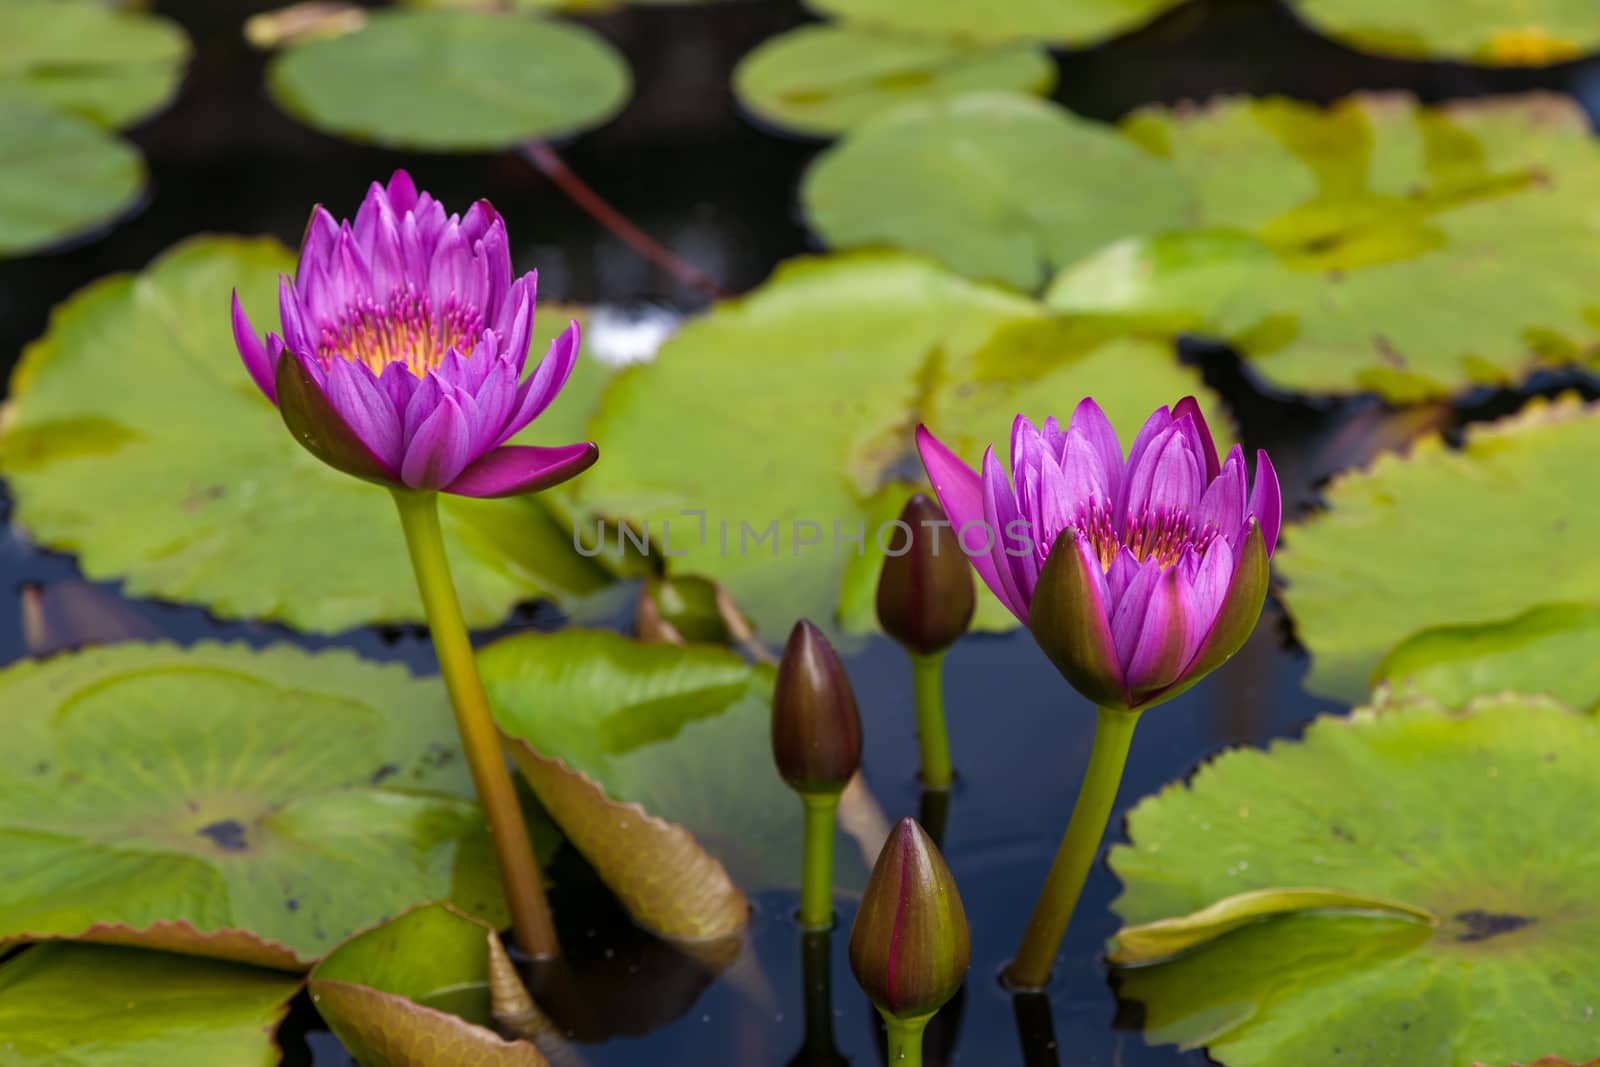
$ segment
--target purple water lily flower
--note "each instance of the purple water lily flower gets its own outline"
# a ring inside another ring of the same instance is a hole
[[[258,337],[234,294],[231,324],[244,365],[300,442],[318,458],[347,473],[389,486],[481,497],[509,496],[534,491],[569,479],[594,463],[599,453],[593,442],[550,448],[505,444],[550,405],[572,372],[580,341],[576,321],[556,339],[533,373],[523,381],[535,310],[536,272],[514,280],[504,221],[486,201],[477,201],[464,216],[452,215],[398,170],[385,187],[374,182],[352,223],[338,222],[319,206],[310,220],[294,278],[281,278],[279,304],[283,333]]]
[[[1025,625],[1070,683],[1103,708],[1140,709],[1174,696],[1229,658],[1249,636],[1259,616],[1269,584],[1269,563],[1281,523],[1281,496],[1275,472],[1265,452],[1259,452],[1253,487],[1238,445],[1221,461],[1196,400],[1187,397],[1172,409],[1158,408],[1142,426],[1126,459],[1107,417],[1092,399],[1082,400],[1064,429],[1051,417],[1039,430],[1019,414],[1011,438],[1011,481],[990,448],[984,453],[981,477],[920,426],[917,445],[938,496],[979,576]]]

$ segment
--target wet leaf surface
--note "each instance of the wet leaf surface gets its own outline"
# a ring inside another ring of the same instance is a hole
[[[908,102],[943,98],[977,90],[1013,90],[1020,93],[1048,94],[1056,82],[1055,65],[1047,52],[1028,41],[978,46],[961,39],[877,28],[847,23],[804,26],[768,40],[743,59],[734,74],[734,89],[743,105],[764,120],[801,133],[830,136],[855,126],[875,115]]]
[[[124,127],[167,105],[179,87],[190,50],[187,36],[174,21],[148,14],[119,11],[99,0],[8,0],[0,9],[0,40],[6,43],[0,58],[0,98],[22,97],[77,114],[105,127]]]
[[[586,508],[647,523],[657,550],[676,572],[707,575],[720,581],[770,642],[802,616],[827,627],[843,604],[848,626],[872,629],[872,598],[883,550],[877,534],[924,478],[912,435],[922,420],[968,462],[977,463],[985,446],[995,442],[1004,454],[1014,414],[1066,416],[1084,395],[1095,395],[1127,443],[1152,408],[1195,393],[1222,439],[1229,423],[1195,371],[1180,365],[1169,345],[1112,337],[1050,313],[1026,298],[959,278],[920,258],[887,252],[792,260],[758,290],[685,325],[653,362],[626,370],[608,388],[591,428],[605,458],[574,487]],[[979,627],[1010,629],[1016,620],[985,590],[980,592]],[[597,530],[585,524],[581,540],[592,547]]]
[[[1193,208],[1190,194],[1176,169],[1104,124],[1080,118],[1051,103],[1005,93],[973,93],[954,99],[909,104],[854,127],[842,141],[815,161],[804,177],[801,196],[807,221],[834,248],[884,245],[932,255],[968,277],[1003,282],[1021,290],[1037,290],[1055,270],[1120,237],[1156,233],[1185,224]]]
[[[295,977],[230,963],[135,949],[69,944],[35,946],[0,965],[0,1058],[10,1067],[148,1067],[270,1067],[280,1061],[273,1035],[301,981]]]
[[[1407,457],[1382,456],[1367,470],[1338,477],[1325,491],[1327,509],[1288,529],[1275,560],[1298,637],[1311,653],[1313,666],[1305,685],[1315,693],[1358,700],[1391,648],[1437,626],[1498,626],[1558,593],[1569,602],[1600,602],[1600,566],[1592,549],[1600,532],[1600,507],[1588,489],[1592,459],[1600,445],[1600,414],[1570,397],[1555,402],[1533,401],[1520,415],[1469,429],[1463,449],[1451,450],[1436,435],[1421,440]],[[1538,691],[1558,692],[1581,705],[1587,666],[1562,677],[1529,678],[1525,659],[1505,679]],[[1500,638],[1481,635],[1472,641],[1480,656],[1500,644],[1501,665],[1529,635],[1513,623]]]
[[[0,256],[13,256],[37,250],[110,222],[130,208],[145,183],[145,168],[136,150],[88,120],[30,99],[0,99]]]
[[[375,11],[358,33],[296,45],[275,59],[267,82],[277,102],[294,116],[326,132],[359,141],[437,151],[477,151],[509,148],[528,141],[575,133],[609,121],[627,101],[631,80],[623,59],[602,38],[579,26],[521,16],[459,11]]]
[[[258,327],[276,329],[277,274],[293,269],[288,253],[274,241],[208,237],[178,245],[138,275],[114,276],[93,284],[56,309],[48,335],[29,348],[13,377],[10,401],[0,425],[0,467],[16,500],[15,518],[44,546],[76,553],[87,577],[125,579],[127,593],[200,603],[222,617],[278,620],[307,631],[329,632],[377,622],[420,621],[423,616],[392,501],[386,492],[326,467],[296,444],[271,404],[255,389],[237,356],[227,318],[229,294],[235,286]],[[589,593],[610,580],[600,564],[576,556],[569,529],[538,497],[498,501],[445,498],[443,519],[451,565],[469,625],[493,626],[518,602],[535,596]],[[545,307],[539,316],[532,348],[536,358],[569,319],[568,309]]]
[[[1600,913],[1587,890],[1600,843],[1588,814],[1600,748],[1600,722],[1538,698],[1511,696],[1481,700],[1463,715],[1425,702],[1315,721],[1302,740],[1224,753],[1182,783],[1140,803],[1129,816],[1130,845],[1114,848],[1110,862],[1125,884],[1114,910],[1131,924],[1184,916],[1246,891],[1312,884],[1402,902],[1440,916],[1436,927],[1408,920],[1305,911],[1245,926],[1169,963],[1121,971],[1115,980],[1120,998],[1139,1004],[1148,1041],[1198,1046],[1227,1066],[1424,1062],[1457,1067],[1527,1058],[1553,1048],[1575,1054],[1591,1049],[1597,980],[1588,962],[1600,946]]]
[[[0,939],[74,938],[151,946],[290,969],[311,962],[348,934],[422,900],[444,897],[497,919],[503,910],[486,834],[456,742],[442,686],[412,677],[403,667],[366,664],[347,653],[310,654],[284,645],[258,652],[238,646],[129,645],[17,665],[0,674],[0,701],[7,710],[8,743],[0,760],[0,849],[7,857],[8,876],[0,886]]]
[[[1356,49],[1405,58],[1463,61],[1479,65],[1541,67],[1570,61],[1600,48],[1600,22],[1588,0],[1415,0],[1399,4],[1378,0],[1291,0],[1291,7],[1316,30]]]
[[[1070,47],[1089,46],[1135,29],[1182,0],[1074,0],[1070,4],[1055,0],[1013,0],[1001,5],[978,5],[956,0],[808,0],[811,6],[823,13],[906,30],[947,34],[978,40],[1032,39]]]
[[[1394,402],[1413,402],[1458,393],[1479,383],[1515,383],[1536,366],[1590,361],[1600,336],[1600,307],[1577,265],[1599,257],[1600,149],[1581,110],[1565,98],[1544,94],[1485,99],[1432,109],[1395,94],[1365,94],[1322,108],[1281,99],[1227,99],[1204,108],[1146,109],[1124,122],[1125,134],[1171,161],[1197,199],[1193,228],[1114,244],[1067,268],[1051,285],[1046,303],[1075,313],[1102,314],[1153,329],[1178,329],[1220,337],[1235,346],[1269,387],[1299,394],[1375,392]]]

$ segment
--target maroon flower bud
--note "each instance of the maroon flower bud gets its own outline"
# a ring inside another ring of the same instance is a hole
[[[927,1018],[945,1004],[960,989],[970,962],[970,932],[955,882],[935,844],[915,821],[908,817],[897,822],[881,851],[862,896],[849,939],[849,960],[856,979],[873,1003],[885,1016],[900,1019]]]
[[[780,662],[773,696],[772,735],[774,756],[780,774],[791,787],[804,794],[840,792],[859,767],[862,748],[862,730],[855,698],[848,677],[836,654],[822,633],[810,622],[802,619],[792,630]]]
[[[912,651],[925,655],[943,651],[967,631],[975,610],[975,587],[970,566],[940,506],[924,494],[913,495],[902,510],[899,521],[910,530],[899,529],[888,550],[878,583],[876,603],[878,619],[884,631]]]

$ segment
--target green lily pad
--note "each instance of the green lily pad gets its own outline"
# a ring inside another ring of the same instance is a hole
[[[1600,833],[1592,818],[1594,778],[1600,771],[1600,721],[1537,698],[1510,696],[1483,700],[1461,715],[1428,703],[1315,721],[1301,741],[1226,753],[1199,770],[1188,785],[1174,785],[1137,806],[1128,819],[1132,844],[1114,849],[1110,862],[1126,888],[1113,907],[1130,924],[1181,916],[1249,890],[1314,885],[1406,903],[1440,917],[1438,926],[1368,915],[1301,913],[1243,927],[1168,963],[1120,972],[1118,995],[1143,1005],[1145,1034],[1153,1042],[1200,1046],[1226,1067],[1328,1067],[1353,1063],[1470,1067],[1477,1059],[1498,1064],[1553,1052],[1578,1059],[1594,1050],[1600,915],[1589,888],[1600,869]]]
[[[1174,166],[1102,124],[1077,117],[1052,103],[1005,93],[973,93],[957,98],[908,104],[854,127],[841,142],[819,157],[806,173],[800,193],[808,222],[835,248],[885,244],[932,255],[969,277],[1004,282],[1020,289],[1037,290],[1054,271],[1121,237],[1158,233],[1187,223],[1192,214],[1191,192]]]
[[[1053,89],[1057,73],[1053,62],[1044,48],[1026,41],[986,45],[969,43],[959,38],[930,36],[845,23],[803,26],[769,40],[745,57],[734,72],[734,89],[742,104],[761,118],[801,133],[831,136],[905,102],[944,98],[976,90],[1004,90],[1045,95]]]
[[[138,151],[87,120],[25,98],[0,99],[0,255],[13,256],[44,248],[113,220],[129,209],[141,191],[146,175]]]
[[[808,0],[810,5],[821,12],[866,23],[917,32],[936,33],[984,41],[1026,39],[1074,47],[1090,46],[1140,27],[1183,0],[1009,0],[1002,4],[974,4],[957,0]]]
[[[1600,563],[1592,549],[1600,535],[1600,504],[1588,490],[1593,459],[1600,447],[1600,415],[1571,397],[1552,403],[1535,401],[1515,417],[1469,429],[1464,447],[1451,451],[1436,435],[1420,440],[1408,457],[1381,456],[1369,470],[1341,476],[1324,490],[1328,509],[1287,530],[1274,563],[1286,583],[1285,602],[1313,662],[1305,685],[1315,693],[1356,701],[1367,691],[1385,654],[1414,635],[1437,627],[1499,624],[1548,600],[1554,592],[1570,602],[1600,602]],[[1507,677],[1537,690],[1574,694],[1557,677],[1534,683],[1529,662]],[[1507,653],[1528,637],[1513,624],[1499,640]],[[1585,671],[1569,665],[1558,668],[1578,680]],[[1478,642],[1477,653],[1491,651],[1488,641]]]
[[[1578,709],[1600,707],[1600,660],[1592,654],[1600,644],[1600,604],[1550,604],[1538,606],[1504,622],[1441,626],[1421,631],[1385,655],[1374,675],[1398,697],[1426,695],[1449,707],[1462,707],[1476,697],[1510,691],[1545,694]]]
[[[310,654],[285,645],[258,652],[239,646],[118,645],[77,655],[20,664],[0,673],[0,702],[6,709],[7,744],[0,754],[0,850],[7,858],[7,877],[0,885],[0,941],[65,938],[133,943],[284,967],[308,964],[350,933],[422,900],[448,897],[479,913],[500,919],[504,909],[481,813],[473,801],[441,685],[413,678],[403,667],[369,665],[346,653]]]
[[[537,753],[595,781],[612,800],[637,805],[650,815],[683,828],[749,892],[798,884],[802,806],[773,769],[770,735],[771,668],[750,665],[728,650],[711,646],[643,645],[608,632],[571,630],[552,634],[527,633],[503,639],[481,652],[479,662],[497,721],[505,735],[527,742]],[[841,837],[837,846],[839,885],[857,889],[866,879],[849,841]],[[690,865],[686,860],[654,864],[657,871]],[[572,840],[581,833],[551,810]],[[675,926],[694,929],[699,922],[691,914]],[[671,934],[660,921],[648,928]]]
[[[1176,327],[1219,337],[1233,344],[1267,385],[1297,393],[1377,392],[1393,402],[1412,402],[1454,394],[1474,385],[1515,383],[1534,366],[1592,361],[1600,342],[1600,302],[1581,278],[1600,269],[1600,149],[1582,112],[1565,98],[1534,94],[1429,108],[1401,95],[1361,95],[1326,108],[1281,99],[1224,101],[1206,108],[1153,109],[1136,114],[1123,125],[1130,138],[1165,157],[1190,185],[1198,202],[1193,228],[1175,233],[1134,235],[1065,270],[1050,287],[1046,302],[1074,313],[1104,315],[1145,327]]]
[[[177,91],[190,53],[188,38],[175,22],[157,16],[115,10],[100,0],[9,0],[0,7],[0,38],[6,45],[0,56],[0,98],[21,96],[78,114],[104,127],[124,127],[165,106]]]
[[[276,329],[277,277],[293,267],[287,251],[271,240],[199,238],[176,247],[141,273],[100,280],[56,308],[48,333],[25,352],[12,380],[10,403],[0,424],[0,467],[16,499],[15,519],[46,547],[76,553],[87,577],[124,580],[128,594],[197,602],[223,617],[279,620],[305,630],[329,633],[368,623],[422,620],[423,614],[392,502],[385,491],[327,468],[298,445],[240,365],[228,322],[229,293],[235,286],[258,328]],[[580,595],[610,581],[601,564],[573,552],[571,529],[536,497],[500,501],[447,498],[442,509],[452,568],[469,625],[493,626],[519,601],[542,595]],[[539,316],[533,351],[540,353],[570,316],[548,307]]]
[[[268,87],[282,108],[316,128],[351,140],[434,151],[476,151],[508,148],[533,140],[575,133],[604,123],[621,110],[629,95],[631,78],[623,60],[607,42],[583,27],[533,18],[465,11],[392,10],[372,12],[363,28],[353,34],[296,44],[274,60],[268,72]]]
[[[486,1067],[545,1067],[547,1061],[531,1043],[505,1040],[492,1029],[488,940],[496,935],[486,924],[438,903],[417,908],[343,943],[315,967],[308,986],[314,1003],[346,1048],[366,1067],[429,1067],[436,1064],[471,1064]]]
[[[1315,30],[1359,50],[1404,58],[1465,61],[1488,66],[1542,67],[1570,61],[1600,49],[1600,20],[1589,0],[1474,0],[1462,2],[1420,0],[1399,4],[1376,0],[1291,0],[1291,5]]]
[[[917,257],[886,252],[793,260],[758,290],[684,326],[653,362],[628,369],[611,382],[591,427],[606,458],[577,483],[578,498],[594,512],[630,516],[648,527],[658,554],[666,532],[674,571],[714,577],[770,640],[804,616],[826,626],[844,603],[847,626],[872,629],[871,598],[883,552],[877,533],[925,478],[914,449],[914,427],[922,420],[965,459],[975,464],[991,441],[1004,453],[1014,414],[1067,416],[1082,396],[1095,395],[1127,442],[1152,409],[1196,393],[1221,439],[1229,424],[1194,370],[1179,365],[1168,344],[1111,338],[1004,290],[972,283]],[[984,589],[977,622],[988,629],[1013,627],[1016,620]],[[597,530],[586,524],[580,535],[592,547]],[[704,540],[695,514],[705,511]]]
[[[295,977],[234,964],[134,949],[65,944],[34,946],[0,966],[0,1059],[10,1067],[147,1067],[270,1067],[280,1059],[273,1036],[300,981]]]

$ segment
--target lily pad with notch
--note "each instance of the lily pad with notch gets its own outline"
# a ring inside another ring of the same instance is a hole
[[[1589,668],[1559,668],[1564,677],[1532,677],[1532,659],[1514,662],[1531,638],[1569,649],[1582,642],[1581,632],[1561,637],[1559,619],[1514,620],[1558,591],[1563,600],[1580,604],[1600,602],[1600,563],[1592,549],[1600,535],[1600,506],[1587,488],[1600,438],[1600,411],[1570,396],[1551,402],[1536,399],[1514,417],[1469,428],[1459,451],[1433,435],[1419,441],[1408,456],[1381,456],[1369,469],[1338,477],[1325,490],[1327,509],[1288,529],[1275,561],[1286,586],[1284,600],[1313,662],[1305,685],[1315,693],[1355,700],[1368,689],[1390,651],[1410,640],[1440,642],[1419,635],[1443,626],[1484,628],[1467,642],[1485,659],[1483,671],[1534,691],[1552,691],[1583,704]],[[1462,694],[1459,681],[1440,690],[1446,700]],[[1511,570],[1492,561],[1515,561]],[[1445,643],[1460,643],[1460,630]]]
[[[1507,695],[1479,700],[1460,713],[1423,701],[1314,721],[1302,740],[1227,752],[1181,783],[1141,802],[1128,817],[1131,844],[1114,848],[1110,863],[1125,885],[1113,908],[1129,925],[1179,919],[1244,893],[1310,886],[1401,905],[1439,918],[1436,926],[1366,902],[1308,899],[1308,906],[1240,927],[1222,926],[1173,960],[1117,972],[1118,997],[1138,1005],[1148,1041],[1204,1048],[1225,1067],[1423,1062],[1451,1067],[1593,1051],[1593,1010],[1600,983],[1589,962],[1600,948],[1600,913],[1587,890],[1600,863],[1600,834],[1590,817],[1593,779],[1600,764],[1600,720],[1537,697]]]
[[[186,650],[163,644],[128,644],[13,666],[0,674],[0,701],[7,709],[8,744],[0,755],[0,850],[6,855],[8,876],[0,886],[0,941],[74,939],[146,946],[290,969],[304,967],[350,933],[423,900],[446,898],[498,921],[504,908],[483,820],[458,751],[449,708],[438,680],[417,680],[402,667],[368,664],[347,653],[205,644]]]
[[[1192,226],[1167,233],[1130,234],[1059,274],[1046,295],[1047,304],[1078,314],[1103,315],[1155,331],[1175,328],[1215,336],[1233,345],[1268,386],[1308,394],[1375,392],[1398,404],[1446,397],[1480,384],[1512,385],[1538,366],[1592,363],[1600,346],[1600,302],[1580,278],[1600,266],[1600,148],[1581,109],[1565,98],[1539,93],[1428,107],[1397,94],[1362,94],[1325,108],[1283,99],[1227,99],[1205,107],[1147,108],[1123,122],[1125,135],[1168,161],[1197,198]]]
[[[127,594],[200,603],[222,617],[281,621],[306,631],[331,632],[365,624],[419,621],[424,617],[389,494],[324,466],[298,446],[239,363],[225,312],[234,286],[255,322],[276,329],[278,275],[294,268],[288,252],[275,241],[204,237],[178,245],[139,274],[115,276],[96,282],[55,309],[47,335],[24,351],[0,425],[0,466],[15,499],[15,519],[44,547],[75,552],[86,575],[95,580],[123,578]],[[488,501],[451,497],[443,500],[443,522],[452,568],[469,625],[490,626],[502,620],[515,603],[542,595],[576,596],[595,591],[612,581],[601,561],[583,559],[573,550],[570,528],[537,496]],[[538,317],[532,348],[536,359],[571,317],[569,309],[546,307]]]

